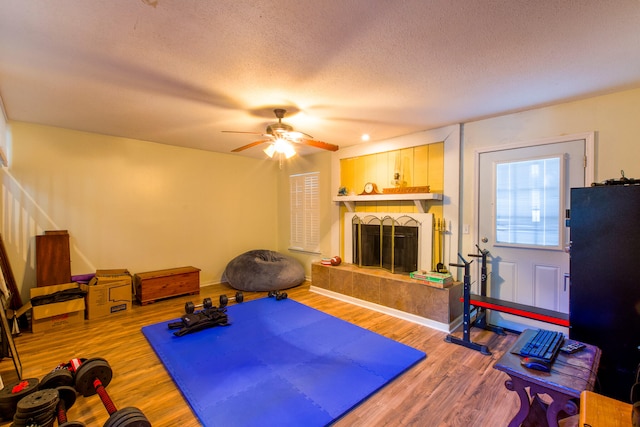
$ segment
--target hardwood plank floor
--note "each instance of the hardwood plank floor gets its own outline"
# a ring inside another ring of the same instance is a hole
[[[518,409],[519,403],[516,394],[507,390],[504,385],[507,375],[492,368],[493,364],[515,341],[516,335],[499,336],[487,331],[472,329],[472,340],[488,345],[493,354],[489,356],[444,341],[445,333],[311,292],[306,284],[288,291],[290,298],[325,312],[426,352],[427,357],[336,422],[334,426],[506,426]],[[187,403],[140,331],[141,326],[181,317],[186,300],[200,301],[205,297],[212,297],[215,302],[220,294],[232,295],[236,291],[224,284],[201,288],[200,295],[172,298],[144,306],[134,305],[132,310],[104,319],[91,320],[65,330],[40,333],[23,332],[15,341],[23,368],[23,378],[41,378],[59,364],[76,357],[104,357],[113,368],[113,379],[107,390],[118,408],[133,406],[141,409],[154,426],[200,426]],[[87,426],[103,425],[108,416],[98,396],[80,397],[68,413],[69,420],[83,421]],[[18,380],[11,359],[5,359],[0,362],[0,374],[5,385]],[[266,297],[265,293],[245,293],[245,300]],[[1,421],[0,426],[9,426],[12,421]]]

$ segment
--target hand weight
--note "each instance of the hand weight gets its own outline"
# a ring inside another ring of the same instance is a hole
[[[101,358],[88,359],[76,368],[75,377],[75,387],[77,391],[86,397],[98,394],[105,408],[109,414],[109,418],[104,425],[104,427],[151,427],[151,424],[139,408],[132,407],[128,407],[118,410],[106,391],[106,386],[110,383],[113,374],[111,368],[106,360]]]
[[[234,301],[237,303],[241,303],[245,300],[244,299],[243,293],[238,291],[237,293],[236,291],[235,297],[230,298],[223,294],[219,296],[220,307],[226,307],[229,301]]]
[[[211,298],[204,298],[203,303],[201,304],[194,304],[194,303],[190,301],[186,303],[185,304],[185,313],[190,314],[194,313],[197,308],[201,308],[201,307],[205,309],[211,308],[213,306]]]
[[[275,290],[277,291],[269,291],[268,293],[268,297],[270,298],[274,298],[279,301],[280,300],[286,299],[288,298],[288,294],[286,292],[282,292]]]

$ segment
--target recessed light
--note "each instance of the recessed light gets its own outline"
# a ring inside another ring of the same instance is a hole
[[[363,141],[369,141],[370,139],[370,135],[368,134],[362,134],[361,139]]]

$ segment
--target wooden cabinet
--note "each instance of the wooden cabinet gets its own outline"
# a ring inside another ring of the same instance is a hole
[[[36,282],[38,287],[69,283],[71,279],[69,233],[65,230],[57,230],[53,231],[45,231],[43,235],[36,236]]]
[[[640,297],[640,269],[635,265],[637,255],[640,251],[640,185],[608,185],[571,189],[570,229],[571,244],[570,257],[570,321],[569,338],[601,347],[603,355],[599,373],[600,383],[599,394],[619,400],[628,400],[630,391],[636,377],[635,372],[640,363],[640,333],[640,318],[638,312]]]

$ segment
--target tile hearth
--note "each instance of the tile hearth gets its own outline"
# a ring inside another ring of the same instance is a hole
[[[330,266],[314,263],[312,267],[312,285],[316,287],[371,303],[394,309],[450,326],[462,315],[462,305],[460,301],[463,291],[463,286],[461,282],[454,282],[451,286],[444,288],[431,286],[422,281],[416,280],[404,275],[390,273],[384,270],[363,268],[350,264],[344,263],[339,266]]]

